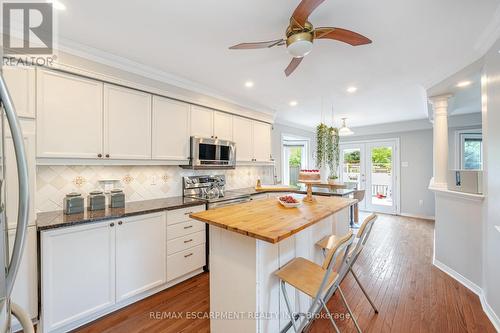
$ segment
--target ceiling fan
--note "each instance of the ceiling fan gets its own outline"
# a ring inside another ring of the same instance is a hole
[[[285,70],[286,76],[290,76],[299,65],[303,59],[312,50],[314,39],[329,39],[336,40],[347,43],[353,46],[365,45],[373,42],[364,36],[355,32],[345,29],[330,27],[324,27],[314,28],[312,24],[307,20],[311,14],[324,0],[302,0],[291,16],[289,25],[286,30],[286,38],[264,42],[242,43],[232,46],[228,49],[241,49],[239,50],[268,48],[286,45],[288,52],[294,57],[288,66]]]

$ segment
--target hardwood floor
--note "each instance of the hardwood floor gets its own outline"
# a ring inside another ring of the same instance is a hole
[[[483,311],[478,297],[453,279],[432,265],[433,225],[431,221],[385,215],[380,215],[365,249],[355,267],[355,271],[379,309],[380,314],[376,315],[352,277],[348,276],[341,286],[363,332],[496,332]],[[93,332],[106,333],[131,332],[209,332],[209,318],[193,319],[186,318],[195,311],[205,315],[209,310],[209,274],[202,274],[176,286],[107,316],[75,331],[88,333]],[[328,319],[319,319],[312,326],[309,332],[318,333],[335,332]],[[338,295],[334,295],[328,305],[331,313],[347,314]],[[336,321],[342,332],[355,332],[355,327],[350,319]],[[178,318],[162,318],[162,313],[177,313]]]

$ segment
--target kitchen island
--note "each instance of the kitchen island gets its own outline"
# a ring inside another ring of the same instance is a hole
[[[191,218],[210,224],[210,294],[211,332],[277,332],[289,322],[282,293],[279,287],[279,281],[273,273],[295,257],[303,257],[319,263],[324,259],[321,252],[314,244],[323,237],[332,233],[343,234],[348,233],[349,217],[349,208],[357,200],[335,197],[316,196],[313,203],[304,202],[299,208],[285,208],[274,198],[254,201],[191,214]],[[312,300],[290,288],[288,292],[295,312],[306,312]]]

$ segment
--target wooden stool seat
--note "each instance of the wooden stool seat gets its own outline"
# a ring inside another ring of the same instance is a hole
[[[378,313],[378,310],[374,303],[359,280],[352,268],[354,264],[357,260],[366,242],[374,223],[377,218],[376,214],[372,214],[366,218],[360,227],[352,244],[348,251],[347,256],[348,269],[341,274],[340,279],[340,283],[344,280],[348,272],[352,274],[356,282],[359,286],[376,313]],[[337,235],[328,235],[315,244],[324,251],[322,253],[326,253],[334,247],[339,238]],[[361,330],[355,320],[355,324],[359,331]],[[349,309],[346,300],[344,302]]]
[[[319,289],[322,281],[325,276],[326,270],[322,268],[323,267],[304,258],[298,257],[288,263],[278,271],[275,273],[279,278],[295,288],[299,290],[313,298],[317,295]],[[331,287],[338,277],[338,273],[332,272],[329,277],[325,291]]]
[[[340,237],[336,235],[328,235],[330,236],[326,236],[316,243],[316,246],[325,251],[331,250],[340,239],[342,237]],[[356,244],[358,240],[357,236],[353,241],[353,246],[351,246],[349,250],[348,255],[351,255],[355,249]]]

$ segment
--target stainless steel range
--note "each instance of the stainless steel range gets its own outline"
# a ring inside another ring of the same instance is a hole
[[[251,195],[239,193],[235,191],[225,191],[226,181],[224,175],[217,175],[211,176],[205,175],[207,176],[195,176],[183,177],[183,196],[204,200],[207,204],[207,209],[212,209],[223,206],[239,203],[246,202],[251,200]]]

